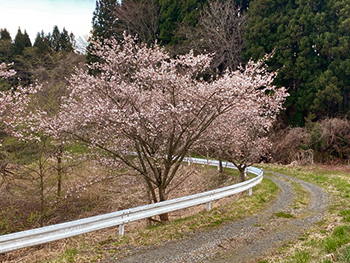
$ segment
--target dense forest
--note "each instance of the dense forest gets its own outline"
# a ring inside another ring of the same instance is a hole
[[[17,72],[16,76],[5,81],[2,81],[0,87],[2,91],[18,85],[28,86],[38,81],[41,83],[48,80],[48,78],[53,78],[55,74],[53,71],[59,67],[59,63],[66,59],[68,54],[74,54],[75,44],[75,38],[73,34],[64,29],[60,32],[59,28],[55,26],[52,32],[46,35],[43,31],[38,33],[33,44],[31,41],[26,31],[22,32],[23,31],[19,28],[17,33],[13,40],[6,28],[0,30],[0,61],[9,64],[13,63],[11,67]]]

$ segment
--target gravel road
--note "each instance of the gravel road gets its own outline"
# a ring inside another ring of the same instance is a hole
[[[167,243],[162,246],[145,248],[145,249],[132,250],[127,257],[121,258],[117,254],[114,258],[107,259],[103,262],[125,262],[142,263],[155,262],[159,263],[202,262],[256,262],[261,259],[270,254],[275,250],[301,235],[307,229],[316,223],[322,220],[323,216],[327,209],[328,204],[327,195],[321,188],[306,182],[281,174],[265,171],[265,173],[273,175],[266,177],[274,181],[281,191],[276,200],[269,208],[262,212],[238,221],[213,229],[201,231],[197,232],[182,240]],[[309,194],[309,202],[305,208],[296,210],[293,205],[295,194],[291,181],[301,185]],[[272,216],[278,212],[292,213],[295,217],[287,218]]]

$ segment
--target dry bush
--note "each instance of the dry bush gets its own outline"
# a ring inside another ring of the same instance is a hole
[[[334,161],[339,161],[348,160],[350,157],[350,121],[345,119],[335,118],[328,118],[319,122],[319,125],[314,127],[313,133],[320,134],[318,138],[314,136],[314,146],[317,153],[317,160],[321,162]]]
[[[292,163],[294,161],[300,162],[305,165],[308,162],[313,162],[313,158],[311,158],[309,149],[308,148],[311,141],[311,137],[306,128],[297,127],[295,128],[289,128],[285,130],[279,132],[275,134],[271,138],[272,145],[271,152],[272,160],[279,163],[286,164]]]
[[[270,137],[272,144],[271,154],[273,158],[273,161],[284,164],[288,164],[294,162],[300,165],[312,164],[314,161],[319,162],[343,163],[349,160],[350,156],[350,121],[346,119],[334,118],[327,118],[317,122],[307,122],[306,127],[288,128],[282,131],[277,132]]]

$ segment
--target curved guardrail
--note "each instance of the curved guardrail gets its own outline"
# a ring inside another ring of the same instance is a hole
[[[131,222],[174,211],[202,204],[207,204],[207,210],[210,210],[212,201],[238,193],[248,190],[250,195],[252,194],[252,188],[261,182],[263,178],[263,173],[260,169],[252,167],[247,167],[248,172],[258,175],[250,180],[229,186],[189,196],[174,199],[124,210],[68,222],[34,229],[1,236],[0,237],[0,253],[3,253],[18,249],[41,244],[74,236],[114,226],[119,226],[119,234],[124,235],[124,225]],[[187,157],[184,161],[189,163],[206,164],[219,167],[219,161]],[[237,169],[232,163],[226,162],[222,162],[226,168]]]

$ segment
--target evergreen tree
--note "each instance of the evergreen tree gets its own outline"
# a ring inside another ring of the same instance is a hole
[[[324,20],[322,25],[327,27],[329,29],[320,33],[316,45],[317,52],[327,61],[327,68],[322,73],[316,81],[319,88],[314,101],[313,109],[319,114],[327,115],[328,117],[332,117],[336,114],[339,115],[339,113],[348,114],[350,110],[350,44],[350,7],[348,1],[340,0],[334,0],[326,2],[326,8],[327,12],[323,15]]]
[[[32,45],[29,36],[25,30],[23,34],[20,28],[19,28],[17,32],[17,34],[14,41],[14,51],[15,55],[19,55],[23,53],[23,52],[26,47],[31,47]]]
[[[4,29],[0,29],[0,63],[4,62],[7,64],[11,63],[13,61],[14,51],[12,41],[10,34],[6,28]],[[10,79],[6,79],[0,78],[0,91],[9,90],[11,87],[9,80]]]
[[[45,36],[44,32],[42,30],[41,33],[37,33],[36,40],[35,38],[34,44],[33,46],[37,48],[38,48],[39,51],[43,53],[51,52],[52,50],[50,44],[50,40],[48,36]]]
[[[54,56],[54,52],[51,46],[50,45],[50,40],[48,36],[45,36],[43,30],[42,32],[37,34],[33,47],[32,58],[31,57],[33,71],[35,72],[37,68],[41,68],[52,69],[54,66],[55,60]]]
[[[92,33],[92,37],[94,40],[99,39],[107,39],[112,37],[116,37],[115,31],[115,27],[118,19],[115,15],[115,7],[119,4],[119,0],[96,0],[96,7],[93,13],[92,25],[93,25]]]
[[[7,29],[0,29],[0,62],[10,63],[13,61],[14,51],[14,46],[12,43],[12,39],[9,32],[8,33]]]
[[[10,34],[6,28],[2,29],[0,29],[0,40],[8,40],[12,41],[12,39],[10,35]]]
[[[60,42],[61,34],[57,25],[55,26],[54,27],[52,33],[50,36],[50,44],[51,46],[56,52],[60,50]]]
[[[62,51],[69,53],[74,51],[74,41],[75,41],[73,33],[69,34],[67,30],[64,27],[61,33],[57,25],[53,27],[53,29],[52,33],[48,35],[48,37],[50,44],[53,50],[57,52]]]
[[[197,24],[200,13],[200,11],[207,2],[207,0],[189,0],[185,1],[179,0],[159,0],[160,10],[161,15],[160,18],[160,29],[159,38],[163,44],[167,45],[168,44],[174,45],[180,42],[181,44],[181,38],[176,33],[179,26],[182,22],[185,22],[191,26],[196,26]]]
[[[279,69],[279,74],[276,80],[277,85],[287,87],[291,95],[287,101],[287,117],[292,125],[302,125],[305,117],[312,113],[316,114],[316,118],[330,117],[340,112],[345,113],[349,112],[349,77],[350,71],[349,32],[349,6],[343,0],[321,1],[299,0],[283,0],[279,1],[269,0],[255,0],[250,3],[248,14],[248,21],[246,29],[247,47],[245,55],[254,59],[262,57],[264,53],[269,53],[275,50],[274,58],[270,61],[272,69]]]
[[[30,49],[32,46],[29,36],[25,30],[23,34],[22,32],[20,28],[19,28],[14,41],[13,47],[14,51],[14,55],[11,62],[14,62],[14,69],[15,69],[17,73],[14,78],[10,79],[9,82],[12,86],[20,86],[18,85],[25,86],[30,85],[32,82],[31,75],[32,75],[29,71],[27,67],[27,62],[24,56],[26,49]]]
[[[74,39],[74,35],[69,35],[68,31],[64,28],[63,29],[60,35],[59,44],[59,50],[61,50],[67,52],[73,52],[74,50],[71,37]]]

